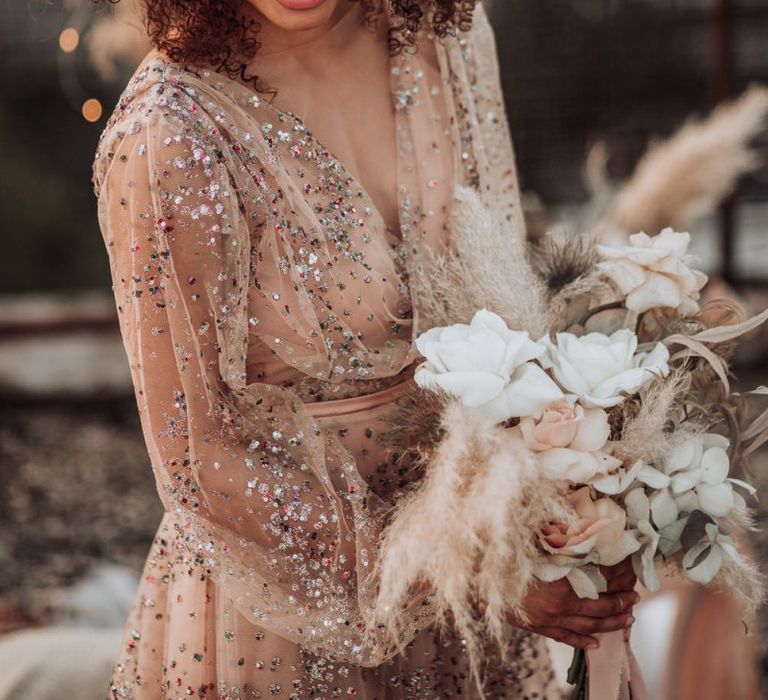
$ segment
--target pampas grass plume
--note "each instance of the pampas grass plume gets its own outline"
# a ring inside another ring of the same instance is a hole
[[[655,233],[667,226],[683,229],[693,217],[709,213],[732,191],[739,177],[759,166],[759,159],[750,146],[750,141],[763,130],[768,114],[768,88],[756,85],[734,102],[721,105],[704,121],[691,121],[668,140],[653,145],[639,163],[632,178],[619,192],[608,214],[598,225],[595,232],[597,238],[619,231],[627,234],[639,231]]]
[[[512,231],[497,221],[476,192],[470,188],[460,187],[455,190],[451,251],[437,258],[419,272],[417,301],[420,319],[424,328],[448,325],[459,322],[469,322],[476,311],[485,308],[503,318],[513,330],[526,330],[534,337],[539,337],[550,328],[546,285],[533,270],[527,259],[522,232]]]

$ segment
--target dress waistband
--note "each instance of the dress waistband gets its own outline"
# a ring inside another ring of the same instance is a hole
[[[314,402],[304,404],[308,411],[317,419],[342,416],[370,410],[393,402],[416,387],[413,377],[405,381],[374,393],[343,399]]]

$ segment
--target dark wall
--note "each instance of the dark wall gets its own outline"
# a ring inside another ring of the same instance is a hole
[[[579,173],[587,147],[596,139],[606,139],[613,155],[609,165],[613,175],[626,176],[652,136],[667,134],[692,113],[706,113],[712,106],[717,91],[716,28],[716,0],[534,0],[495,0],[490,7],[497,34],[506,98],[524,186],[534,190],[551,202],[583,196]],[[754,80],[768,81],[768,0],[733,1],[734,89],[738,91]]]

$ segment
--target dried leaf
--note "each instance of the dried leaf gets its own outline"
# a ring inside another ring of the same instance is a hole
[[[681,345],[687,348],[687,350],[676,353],[670,358],[670,362],[681,361],[690,358],[698,357],[707,361],[722,383],[726,395],[730,393],[730,385],[727,374],[727,368],[724,361],[701,342],[692,337],[677,334],[665,338],[663,342],[668,346],[675,345]]]
[[[692,339],[704,343],[720,343],[735,339],[744,335],[757,328],[768,320],[768,308],[761,313],[738,324],[720,326],[703,330],[690,337]]]

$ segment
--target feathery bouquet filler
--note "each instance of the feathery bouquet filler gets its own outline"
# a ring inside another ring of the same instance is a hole
[[[482,667],[489,641],[503,652],[515,631],[505,622],[510,611],[525,620],[524,598],[532,583],[566,578],[579,597],[596,598],[608,585],[600,569],[630,558],[641,585],[654,592],[659,586],[659,564],[697,582],[728,587],[750,614],[762,597],[760,575],[739,546],[750,523],[747,502],[755,490],[737,476],[737,466],[768,438],[768,410],[746,425],[746,399],[768,393],[765,387],[743,396],[731,392],[726,364],[736,339],[768,320],[768,311],[746,321],[736,305],[724,299],[699,306],[699,293],[706,281],[687,255],[689,235],[667,229],[652,237],[638,232],[622,246],[601,246],[579,235],[560,243],[549,237],[526,253],[513,235],[494,221],[474,190],[457,190],[452,248],[423,272],[419,308],[421,332],[416,345],[425,359],[414,375],[420,388],[397,407],[389,437],[393,445],[416,454],[425,474],[418,485],[395,505],[379,564],[378,620],[397,637],[401,605],[416,587],[429,587],[438,619],[450,621],[466,640],[476,678],[482,686]],[[576,697],[617,698],[639,686],[621,631],[603,635],[600,650],[576,654],[571,675]]]

